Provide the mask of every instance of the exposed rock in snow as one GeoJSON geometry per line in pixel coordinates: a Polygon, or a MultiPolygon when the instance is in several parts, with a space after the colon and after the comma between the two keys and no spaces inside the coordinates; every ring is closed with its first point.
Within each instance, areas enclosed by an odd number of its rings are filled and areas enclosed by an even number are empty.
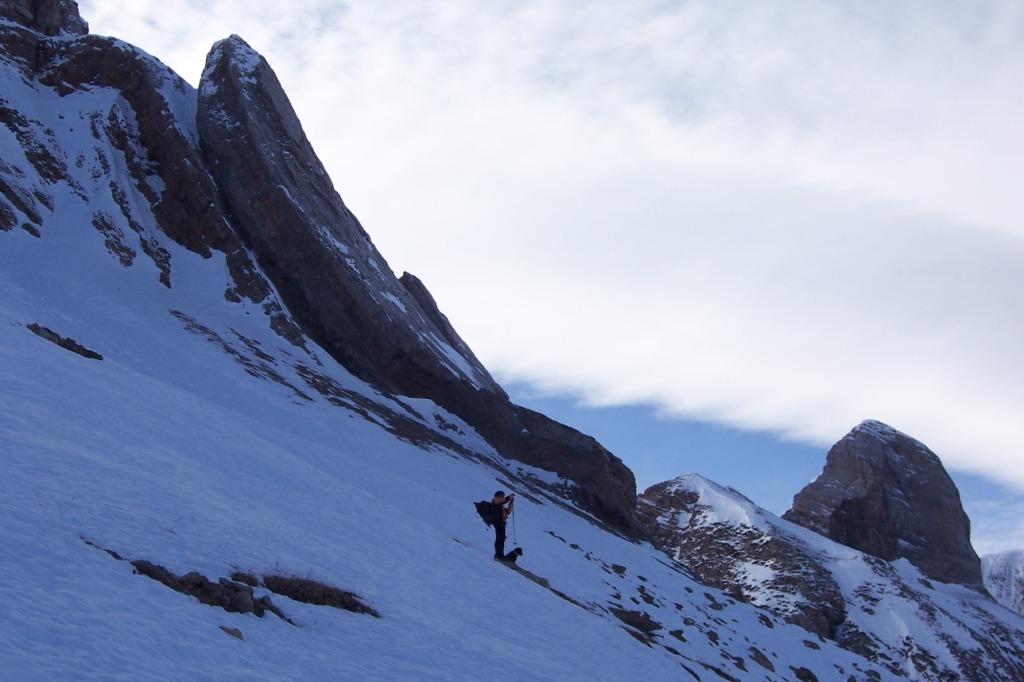
{"type": "Polygon", "coordinates": [[[83,35],[88,33],[88,25],[80,16],[77,3],[73,0],[2,0],[2,17],[47,36],[70,35],[83,35]]]}
{"type": "Polygon", "coordinates": [[[792,507],[782,517],[824,536],[887,561],[906,558],[931,579],[958,584],[984,591],[979,559],[970,542],[970,521],[963,509],[958,490],[937,456],[921,443],[880,422],[866,421],[855,428],[829,451],[823,473],[795,496],[792,507]]]}
{"type": "Polygon", "coordinates": [[[845,601],[834,579],[814,555],[788,537],[780,534],[762,518],[765,513],[741,495],[696,475],[690,475],[649,487],[639,498],[638,515],[646,523],[650,540],[709,584],[727,591],[741,594],[745,598],[824,638],[834,638],[837,627],[845,620],[845,601]]]}
{"type": "Polygon", "coordinates": [[[195,126],[195,92],[185,81],[139,49],[112,38],[84,35],[74,40],[48,38],[36,31],[8,28],[0,33],[6,60],[19,69],[27,87],[50,89],[68,103],[80,100],[79,107],[69,106],[69,116],[55,111],[55,121],[36,120],[0,103],[0,120],[18,137],[28,162],[41,180],[33,187],[20,188],[28,178],[16,165],[8,174],[0,165],[0,192],[14,202],[7,212],[37,232],[52,209],[52,199],[46,200],[54,185],[67,184],[84,202],[93,226],[103,233],[109,249],[124,265],[131,265],[139,249],[158,265],[163,283],[170,287],[172,266],[166,248],[160,245],[162,234],[195,252],[209,257],[211,247],[224,252],[236,285],[225,296],[267,303],[279,315],[281,309],[268,299],[271,290],[225,219],[217,189],[200,154],[195,126]],[[68,156],[81,139],[75,129],[89,132],[93,148],[75,150],[73,160],[68,156]],[[118,161],[123,162],[124,176],[110,175],[118,161]]]}
{"type": "Polygon", "coordinates": [[[42,326],[37,323],[30,323],[26,327],[37,335],[67,350],[71,351],[88,359],[103,360],[102,355],[83,346],[74,340],[69,338],[63,337],[48,328],[42,326]]]}

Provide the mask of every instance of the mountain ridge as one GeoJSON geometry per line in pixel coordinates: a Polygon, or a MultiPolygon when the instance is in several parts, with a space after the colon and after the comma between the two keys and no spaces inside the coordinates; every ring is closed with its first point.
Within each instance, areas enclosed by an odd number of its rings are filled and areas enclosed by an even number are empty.
{"type": "Polygon", "coordinates": [[[823,534],[765,511],[740,494],[694,474],[649,487],[640,497],[640,514],[647,524],[653,544],[687,566],[706,583],[734,595],[888,669],[891,675],[937,679],[991,680],[1019,678],[1024,672],[1024,644],[1018,624],[1007,626],[995,601],[970,586],[932,582],[923,571],[906,559],[891,562],[833,541],[823,534]],[[893,631],[905,633],[894,642],[878,634],[893,631]],[[987,666],[977,669],[977,651],[981,651],[987,666]]]}
{"type": "Polygon", "coordinates": [[[1,23],[0,160],[0,350],[6,370],[0,440],[6,455],[0,503],[5,549],[3,658],[25,677],[103,678],[143,661],[162,673],[213,671],[238,679],[337,676],[463,678],[501,671],[549,679],[618,679],[637,674],[688,679],[813,680],[943,679],[956,670],[966,679],[1002,679],[1022,669],[1023,622],[978,592],[929,581],[908,561],[886,562],[771,517],[752,502],[709,481],[676,490],[682,503],[702,506],[703,548],[680,552],[661,538],[662,553],[643,542],[635,518],[635,485],[627,468],[591,437],[510,402],[448,322],[425,286],[410,274],[396,279],[326,177],[269,65],[236,36],[217,43],[196,91],[147,54],[118,40],[84,34],[73,1],[0,2],[0,15],[31,19],[1,23]],[[135,575],[111,554],[160,565],[175,575],[227,576],[242,571],[322,572],[368,599],[381,618],[371,625],[285,600],[283,609],[301,626],[223,615],[135,575]],[[740,546],[801,545],[831,586],[832,614],[822,609],[816,582],[797,571],[748,593],[729,571],[735,537],[767,532],[740,546]],[[473,517],[469,502],[498,488],[518,490],[526,566],[543,578],[530,582],[490,560],[489,535],[473,517]],[[289,282],[300,276],[333,280],[366,314],[310,334],[333,314],[317,281],[289,282]],[[217,629],[226,623],[261,646],[263,669],[217,629]],[[280,265],[291,247],[315,258],[316,268],[280,265]],[[861,582],[843,581],[839,566],[854,566],[861,582]],[[327,660],[319,652],[354,651],[349,660],[327,660]],[[68,594],[87,595],[78,610],[68,608],[68,594]],[[890,639],[903,626],[913,638],[890,639]],[[884,614],[888,627],[868,627],[884,614]],[[79,346],[101,358],[67,351],[79,346]]]}
{"type": "MultiPolygon", "coordinates": [[[[109,154],[124,154],[130,184],[88,182],[95,196],[110,196],[112,205],[90,209],[93,227],[104,234],[109,251],[128,267],[140,251],[158,266],[164,286],[172,287],[171,263],[158,235],[146,234],[152,213],[160,233],[204,257],[212,249],[226,253],[232,281],[224,296],[262,304],[273,328],[297,345],[308,335],[353,372],[385,392],[432,400],[468,422],[508,456],[558,474],[562,492],[620,532],[635,536],[635,481],[631,471],[595,439],[512,403],[450,326],[443,328],[441,311],[422,311],[421,304],[433,304],[424,287],[406,279],[415,296],[396,278],[353,215],[348,211],[302,132],[296,115],[269,65],[237,36],[219,42],[210,52],[210,63],[196,92],[151,56],[114,39],[83,35],[52,38],[9,22],[4,46],[11,45],[23,79],[51,86],[64,97],[74,92],[76,85],[107,91],[113,100],[108,109],[89,113],[93,134],[106,137],[108,151],[101,151],[97,166],[110,168],[109,154]]],[[[66,181],[72,174],[62,152],[44,132],[55,128],[24,117],[14,124],[38,176],[47,184],[66,181]]],[[[37,232],[52,209],[45,186],[23,193],[18,178],[0,184],[8,201],[1,205],[6,230],[19,224],[37,232]]],[[[75,4],[47,0],[39,11],[48,17],[57,4],[65,14],[77,16],[75,4]]],[[[25,8],[18,2],[13,17],[25,8]]]]}

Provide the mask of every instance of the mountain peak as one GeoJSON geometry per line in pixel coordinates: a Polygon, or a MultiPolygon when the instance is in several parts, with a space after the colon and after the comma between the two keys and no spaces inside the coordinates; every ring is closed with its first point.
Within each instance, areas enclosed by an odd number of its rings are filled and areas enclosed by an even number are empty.
{"type": "Polygon", "coordinates": [[[794,497],[793,506],[783,517],[840,543],[888,561],[905,558],[930,578],[983,590],[979,559],[970,542],[970,522],[962,507],[958,490],[937,456],[922,443],[881,422],[869,420],[857,426],[830,450],[822,474],[794,497]]]}
{"type": "Polygon", "coordinates": [[[401,394],[433,398],[431,387],[449,383],[505,395],[442,317],[423,286],[405,285],[396,278],[362,226],[345,205],[308,140],[297,115],[269,63],[237,34],[217,42],[209,53],[199,89],[197,118],[202,150],[228,210],[231,221],[277,289],[296,319],[312,338],[339,359],[355,375],[401,394]]]}
{"type": "Polygon", "coordinates": [[[47,36],[67,35],[72,36],[88,34],[88,24],[80,16],[77,3],[73,0],[0,0],[0,19],[7,20],[47,36]]]}
{"type": "Polygon", "coordinates": [[[261,65],[267,65],[266,60],[240,36],[232,33],[230,36],[214,43],[209,53],[201,82],[207,87],[212,86],[213,80],[209,74],[210,70],[226,60],[233,63],[233,71],[232,76],[250,83],[256,83],[261,65]]]}
{"type": "Polygon", "coordinates": [[[640,497],[642,516],[647,517],[649,527],[656,520],[661,526],[667,523],[675,528],[684,529],[692,520],[693,515],[698,513],[696,506],[699,500],[704,513],[713,508],[716,522],[756,525],[757,508],[754,503],[734,489],[723,486],[698,474],[690,473],[671,480],[650,486],[640,497]],[[668,517],[658,519],[652,514],[653,510],[668,511],[672,517],[671,522],[668,517]]]}
{"type": "Polygon", "coordinates": [[[625,532],[634,532],[635,478],[622,462],[594,440],[538,414],[516,406],[452,328],[420,281],[410,276],[398,279],[354,215],[347,208],[305,135],[297,115],[269,63],[236,35],[216,43],[208,56],[199,89],[196,120],[202,151],[230,221],[302,331],[353,374],[386,393],[428,399],[464,420],[505,456],[551,471],[576,483],[569,496],[586,509],[625,532]]]}

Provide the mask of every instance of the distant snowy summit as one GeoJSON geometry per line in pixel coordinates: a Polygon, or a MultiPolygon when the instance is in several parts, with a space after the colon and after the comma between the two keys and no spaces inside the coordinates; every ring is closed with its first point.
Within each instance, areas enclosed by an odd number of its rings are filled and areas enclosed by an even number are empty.
{"type": "Polygon", "coordinates": [[[1024,614],[1024,549],[983,556],[981,560],[985,586],[993,597],[1000,603],[1019,614],[1024,614]]]}

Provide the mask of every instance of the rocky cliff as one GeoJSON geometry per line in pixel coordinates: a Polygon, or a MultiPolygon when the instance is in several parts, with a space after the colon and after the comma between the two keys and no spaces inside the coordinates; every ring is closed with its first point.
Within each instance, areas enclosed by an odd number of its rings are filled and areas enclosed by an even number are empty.
{"type": "Polygon", "coordinates": [[[854,429],[829,450],[823,473],[795,496],[792,507],[782,517],[835,541],[887,561],[905,558],[931,579],[964,585],[979,591],[984,591],[979,558],[970,543],[970,521],[963,509],[958,490],[936,455],[920,442],[880,422],[866,421],[854,429]]]}
{"type": "Polygon", "coordinates": [[[0,17],[46,36],[76,36],[88,33],[88,25],[80,15],[77,3],[73,0],[1,0],[0,5],[0,17]]]}
{"type": "Polygon", "coordinates": [[[311,338],[341,360],[356,375],[406,395],[422,396],[440,392],[437,387],[447,384],[504,395],[502,391],[453,330],[437,328],[438,312],[425,312],[416,300],[394,275],[357,220],[345,206],[305,136],[300,123],[271,67],[240,38],[234,36],[217,44],[209,54],[199,89],[197,118],[200,145],[230,221],[284,299],[289,311],[311,338]]]}
{"type": "Polygon", "coordinates": [[[270,65],[237,35],[220,42],[210,52],[198,93],[151,56],[116,39],[92,36],[72,0],[0,0],[0,39],[5,61],[20,72],[26,90],[41,98],[58,98],[69,113],[32,117],[5,93],[0,93],[0,121],[21,157],[0,160],[0,230],[22,229],[36,236],[80,220],[103,235],[109,252],[127,268],[144,256],[154,264],[165,287],[174,287],[174,261],[167,240],[207,257],[214,251],[224,254],[233,284],[223,293],[228,301],[259,303],[270,327],[300,348],[311,342],[323,348],[352,373],[386,395],[428,399],[466,422],[506,457],[556,473],[559,492],[623,533],[635,534],[635,481],[629,469],[594,439],[512,403],[442,314],[424,285],[410,274],[398,279],[332,185],[270,65]],[[71,221],[55,206],[53,186],[71,186],[83,205],[71,221]],[[68,142],[78,125],[91,131],[94,146],[70,151],[68,142]],[[71,166],[94,168],[86,182],[79,181],[71,166]]]}

